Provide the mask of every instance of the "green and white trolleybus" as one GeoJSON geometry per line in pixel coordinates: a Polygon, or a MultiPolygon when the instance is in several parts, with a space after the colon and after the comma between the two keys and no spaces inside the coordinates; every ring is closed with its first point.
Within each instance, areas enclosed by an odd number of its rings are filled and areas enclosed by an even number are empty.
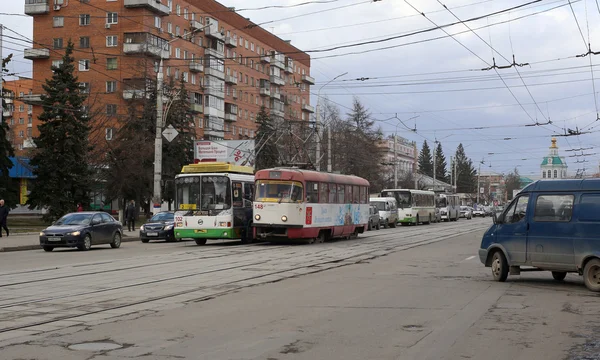
{"type": "Polygon", "coordinates": [[[184,166],[181,173],[175,177],[176,199],[175,227],[174,231],[176,239],[194,239],[198,245],[204,245],[208,240],[231,239],[241,239],[246,243],[251,243],[253,234],[250,227],[252,220],[252,201],[254,194],[254,171],[252,167],[234,165],[226,163],[208,162],[184,166]]]}
{"type": "Polygon", "coordinates": [[[398,222],[404,225],[410,224],[417,225],[420,223],[429,224],[435,220],[435,193],[432,191],[427,191],[408,189],[384,189],[379,196],[384,197],[392,197],[396,199],[398,208],[398,222]]]}

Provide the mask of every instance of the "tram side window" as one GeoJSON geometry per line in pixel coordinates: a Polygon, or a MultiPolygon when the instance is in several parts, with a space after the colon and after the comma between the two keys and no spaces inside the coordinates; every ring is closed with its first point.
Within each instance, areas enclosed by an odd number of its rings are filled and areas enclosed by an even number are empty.
{"type": "Polygon", "coordinates": [[[351,204],[352,202],[352,186],[350,185],[346,185],[345,203],[347,204],[351,204]]]}
{"type": "Polygon", "coordinates": [[[358,186],[353,186],[353,203],[356,204],[360,203],[360,187],[358,186]]]}
{"type": "Polygon", "coordinates": [[[363,204],[367,203],[367,199],[366,196],[367,192],[367,188],[363,186],[361,186],[360,189],[360,203],[363,204]]]}
{"type": "Polygon", "coordinates": [[[233,198],[233,207],[243,207],[243,190],[242,183],[238,182],[232,182],[233,198]]]}
{"type": "Polygon", "coordinates": [[[246,207],[252,207],[252,202],[254,198],[254,184],[252,183],[244,183],[244,194],[243,196],[246,201],[244,201],[245,208],[246,207]]]}
{"type": "Polygon", "coordinates": [[[319,201],[319,184],[315,182],[307,182],[306,185],[306,202],[309,203],[318,203],[319,201]]]}
{"type": "Polygon", "coordinates": [[[328,183],[319,183],[320,192],[319,197],[319,203],[328,203],[329,197],[329,190],[328,183]]]}
{"type": "Polygon", "coordinates": [[[337,185],[338,191],[338,199],[337,203],[340,204],[344,204],[345,202],[345,185],[337,185]]]}
{"type": "Polygon", "coordinates": [[[329,203],[333,204],[337,203],[337,185],[335,184],[330,183],[329,186],[329,203]]]}

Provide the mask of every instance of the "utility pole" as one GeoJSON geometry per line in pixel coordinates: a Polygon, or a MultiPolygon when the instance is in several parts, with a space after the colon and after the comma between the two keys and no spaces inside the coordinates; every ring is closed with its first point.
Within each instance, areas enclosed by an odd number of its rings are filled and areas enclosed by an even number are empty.
{"type": "Polygon", "coordinates": [[[483,163],[483,159],[479,164],[477,178],[477,190],[476,188],[477,194],[477,202],[475,203],[479,204],[480,194],[480,180],[481,164],[483,163]]]}
{"type": "Polygon", "coordinates": [[[450,160],[450,185],[453,186],[453,177],[454,173],[453,166],[453,158],[451,155],[450,160]]]}
{"type": "MultiPolygon", "coordinates": [[[[316,117],[315,130],[317,138],[316,139],[316,155],[315,153],[316,161],[316,170],[320,172],[321,152],[320,128],[321,122],[321,118],[319,106],[321,97],[320,96],[321,90],[326,86],[335,80],[349,73],[346,72],[335,77],[320,87],[318,93],[317,92],[316,117]]],[[[328,172],[332,172],[331,155],[331,124],[329,125],[328,140],[328,164],[327,166],[328,172]]]]}
{"type": "Polygon", "coordinates": [[[454,161],[454,184],[455,192],[457,192],[457,181],[458,177],[457,166],[457,160],[455,156],[454,161]]]}
{"type": "Polygon", "coordinates": [[[398,169],[397,150],[397,135],[395,132],[394,137],[394,144],[393,142],[394,150],[394,188],[397,189],[398,187],[398,169]]]}
{"type": "Polygon", "coordinates": [[[436,183],[436,152],[437,140],[434,141],[433,158],[433,191],[435,191],[436,183]]]}

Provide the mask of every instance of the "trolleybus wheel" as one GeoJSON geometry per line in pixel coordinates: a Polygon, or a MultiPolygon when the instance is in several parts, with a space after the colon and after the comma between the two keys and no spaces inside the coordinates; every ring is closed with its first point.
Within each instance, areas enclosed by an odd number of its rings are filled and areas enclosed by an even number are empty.
{"type": "Polygon", "coordinates": [[[415,226],[419,225],[420,220],[419,222],[419,216],[417,215],[416,219],[415,226]]]}
{"type": "Polygon", "coordinates": [[[207,241],[207,239],[196,239],[195,241],[197,245],[205,245],[207,241]]]}

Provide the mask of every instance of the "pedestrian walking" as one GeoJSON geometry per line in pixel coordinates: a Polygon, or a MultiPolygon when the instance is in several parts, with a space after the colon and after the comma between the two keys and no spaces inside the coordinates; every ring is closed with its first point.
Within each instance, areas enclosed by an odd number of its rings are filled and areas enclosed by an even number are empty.
{"type": "Polygon", "coordinates": [[[77,212],[82,212],[84,211],[83,207],[81,203],[79,203],[77,207],[77,212]]]}
{"type": "Polygon", "coordinates": [[[8,238],[9,234],[9,230],[7,226],[7,219],[9,212],[9,207],[5,205],[5,201],[2,199],[0,199],[0,237],[2,237],[2,229],[4,229],[8,238]]]}
{"type": "Polygon", "coordinates": [[[125,211],[125,217],[129,231],[135,231],[135,219],[137,214],[136,213],[136,209],[134,200],[131,200],[125,211]]]}

